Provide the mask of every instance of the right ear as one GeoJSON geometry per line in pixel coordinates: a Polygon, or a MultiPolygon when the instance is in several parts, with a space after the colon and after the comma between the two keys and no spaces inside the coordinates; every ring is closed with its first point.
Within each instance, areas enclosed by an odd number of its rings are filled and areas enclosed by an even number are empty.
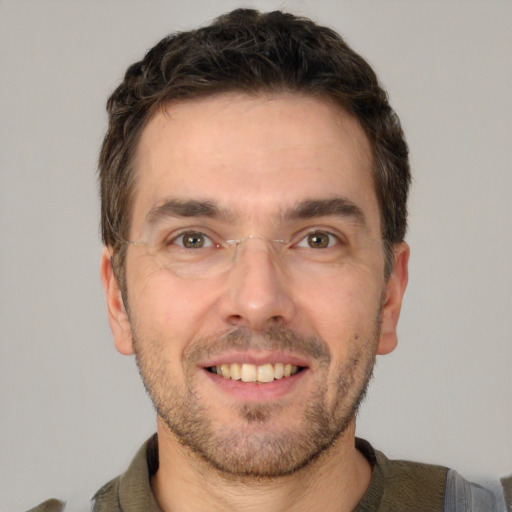
{"type": "Polygon", "coordinates": [[[108,247],[104,247],[101,259],[100,272],[101,278],[105,293],[107,305],[109,323],[113,334],[115,347],[122,355],[131,355],[134,353],[130,322],[122,297],[121,291],[116,277],[114,271],[112,261],[112,249],[108,247]]]}

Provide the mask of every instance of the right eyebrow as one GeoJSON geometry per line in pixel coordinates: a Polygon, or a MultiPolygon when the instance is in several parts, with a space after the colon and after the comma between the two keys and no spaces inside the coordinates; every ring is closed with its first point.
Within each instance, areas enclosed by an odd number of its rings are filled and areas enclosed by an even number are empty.
{"type": "Polygon", "coordinates": [[[163,220],[170,217],[198,217],[219,218],[227,220],[231,218],[225,210],[219,209],[217,205],[209,201],[172,199],[166,201],[151,208],[146,217],[147,224],[154,225],[163,220]]]}

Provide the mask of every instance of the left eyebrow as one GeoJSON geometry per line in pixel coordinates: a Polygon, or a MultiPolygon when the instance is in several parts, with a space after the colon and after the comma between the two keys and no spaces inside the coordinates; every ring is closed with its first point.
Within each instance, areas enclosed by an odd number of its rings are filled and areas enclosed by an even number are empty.
{"type": "Polygon", "coordinates": [[[291,220],[315,218],[317,217],[330,216],[348,218],[353,220],[362,227],[367,228],[368,224],[367,219],[362,209],[354,202],[344,197],[337,197],[328,199],[311,199],[299,202],[290,209],[283,212],[283,217],[285,221],[291,220]]]}

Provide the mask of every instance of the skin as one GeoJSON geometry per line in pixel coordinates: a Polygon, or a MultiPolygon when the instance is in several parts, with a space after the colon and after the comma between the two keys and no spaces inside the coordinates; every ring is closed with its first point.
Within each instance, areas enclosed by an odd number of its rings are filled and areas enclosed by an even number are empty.
{"type": "MultiPolygon", "coordinates": [[[[255,237],[243,243],[234,263],[217,275],[194,277],[166,265],[144,246],[128,246],[126,268],[128,312],[113,272],[109,247],[103,251],[101,272],[116,349],[126,356],[135,352],[141,373],[157,409],[160,465],[151,485],[163,511],[236,510],[352,510],[365,492],[371,477],[370,465],[354,447],[356,407],[370,377],[375,355],[389,353],[397,346],[396,327],[407,280],[408,245],[396,244],[394,268],[387,283],[384,278],[384,261],[378,205],[372,180],[370,152],[364,130],[352,116],[322,100],[291,94],[252,97],[231,93],[171,105],[154,116],[143,132],[137,155],[138,182],[132,210],[130,240],[144,240],[148,231],[148,213],[169,199],[205,201],[218,205],[230,218],[187,218],[188,226],[205,225],[221,239],[255,237]],[[204,366],[228,360],[273,362],[296,357],[306,369],[288,382],[270,387],[242,384],[227,389],[225,380],[206,371],[204,366]],[[340,235],[346,250],[334,241],[328,262],[290,264],[276,257],[267,240],[319,228],[340,235]],[[327,201],[338,196],[356,207],[361,216],[324,215],[298,219],[282,216],[304,200],[327,201]],[[275,452],[284,446],[290,455],[284,462],[275,452]],[[321,439],[314,447],[306,440],[321,439]],[[199,434],[190,440],[195,427],[199,434]]],[[[300,239],[290,250],[295,252],[305,245],[300,239]]]]}

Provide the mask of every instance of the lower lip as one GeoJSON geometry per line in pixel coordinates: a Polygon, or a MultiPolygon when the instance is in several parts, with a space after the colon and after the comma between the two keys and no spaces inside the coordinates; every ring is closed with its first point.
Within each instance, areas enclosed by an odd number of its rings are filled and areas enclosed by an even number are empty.
{"type": "Polygon", "coordinates": [[[298,385],[306,379],[309,372],[306,367],[296,374],[292,376],[274,380],[268,383],[246,383],[240,380],[227,379],[204,369],[204,374],[210,381],[214,385],[223,392],[239,400],[250,402],[267,402],[281,398],[292,392],[298,385]]]}

